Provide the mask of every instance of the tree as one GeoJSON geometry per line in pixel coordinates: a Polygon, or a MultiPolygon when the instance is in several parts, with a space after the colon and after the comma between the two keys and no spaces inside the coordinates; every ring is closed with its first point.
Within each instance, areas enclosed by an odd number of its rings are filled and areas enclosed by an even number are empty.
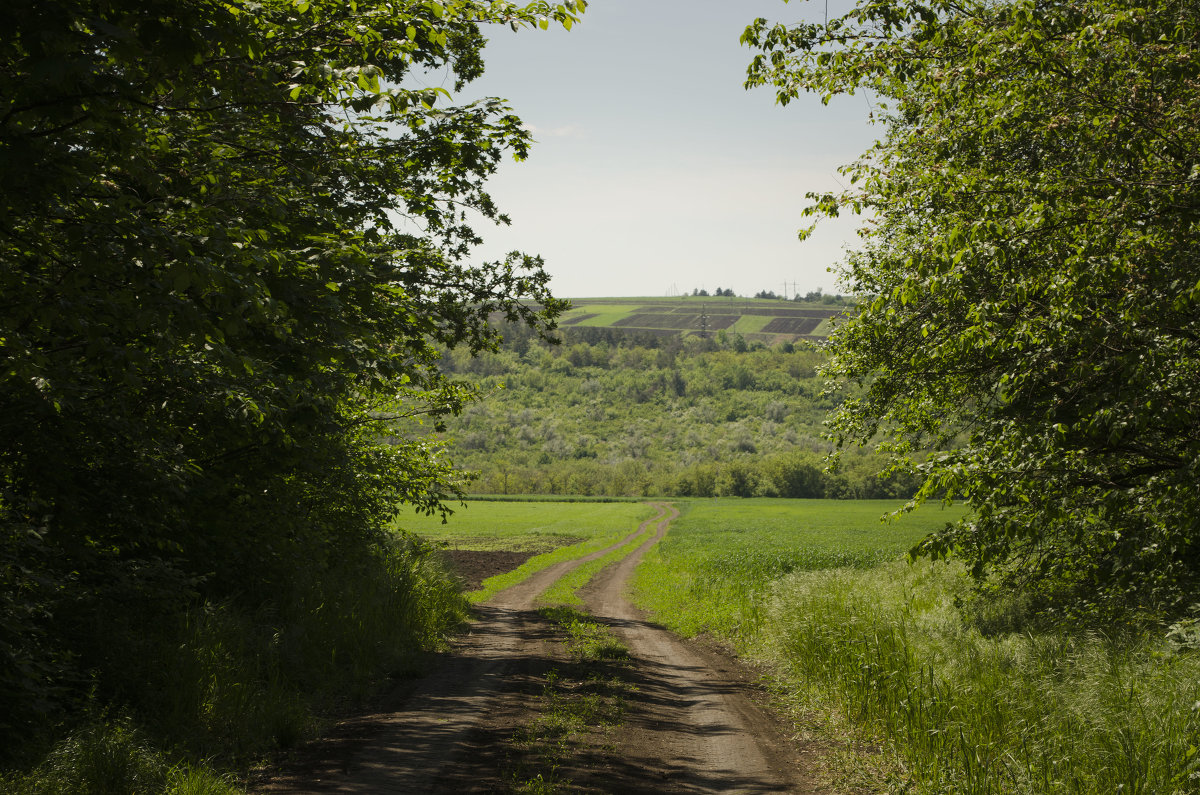
{"type": "Polygon", "coordinates": [[[447,90],[419,88],[421,72],[446,69],[458,87],[482,73],[480,24],[571,26],[586,2],[421,1],[245,0],[14,0],[0,10],[0,455],[0,685],[13,699],[0,730],[17,731],[25,709],[42,710],[77,661],[96,604],[169,603],[195,595],[269,594],[300,560],[318,563],[345,545],[369,543],[403,500],[431,512],[457,491],[457,477],[433,445],[405,432],[405,422],[456,412],[471,395],[438,373],[439,348],[461,345],[475,352],[495,346],[494,314],[548,331],[564,304],[550,296],[541,260],[517,253],[492,264],[471,262],[475,220],[505,221],[482,186],[506,151],[523,158],[530,136],[500,99],[449,107],[447,90]]]}
{"type": "Polygon", "coordinates": [[[842,277],[860,300],[855,318],[834,332],[828,374],[855,382],[863,390],[832,417],[832,430],[841,444],[881,437],[900,463],[919,465],[926,479],[919,498],[964,498],[974,509],[970,518],[924,541],[921,553],[964,555],[978,577],[1021,590],[1048,613],[1177,615],[1189,607],[1200,579],[1200,284],[1196,226],[1200,213],[1200,65],[1200,8],[1188,0],[1159,0],[1133,5],[1115,0],[976,2],[886,0],[868,3],[824,24],[773,27],[758,19],[743,40],[762,51],[750,66],[748,85],[773,85],[784,104],[804,90],[831,96],[865,90],[876,98],[885,135],[862,159],[844,169],[853,186],[844,193],[812,196],[811,215],[866,212],[862,250],[849,256],[842,277]],[[924,463],[909,460],[929,444],[939,451],[924,463]]]}

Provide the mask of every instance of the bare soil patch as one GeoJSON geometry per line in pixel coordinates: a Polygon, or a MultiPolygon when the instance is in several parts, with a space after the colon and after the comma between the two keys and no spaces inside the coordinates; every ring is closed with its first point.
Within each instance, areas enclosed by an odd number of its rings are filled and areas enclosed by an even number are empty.
{"type": "Polygon", "coordinates": [[[805,317],[777,317],[769,322],[763,329],[763,333],[803,335],[809,334],[813,330],[822,322],[823,318],[805,317]]]}
{"type": "MultiPolygon", "coordinates": [[[[701,329],[700,314],[684,315],[669,313],[661,314],[634,314],[616,321],[612,325],[617,328],[678,329],[701,329]]],[[[707,316],[707,329],[714,330],[727,329],[737,321],[738,315],[725,315],[713,314],[707,316]]]]}
{"type": "Polygon", "coordinates": [[[514,570],[538,553],[532,552],[500,551],[477,551],[448,549],[441,552],[451,571],[462,581],[464,592],[479,589],[485,579],[514,570]]]}

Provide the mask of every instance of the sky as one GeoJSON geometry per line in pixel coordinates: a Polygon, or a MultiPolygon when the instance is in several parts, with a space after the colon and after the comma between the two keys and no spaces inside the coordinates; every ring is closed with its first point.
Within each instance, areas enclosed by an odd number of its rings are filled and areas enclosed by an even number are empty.
{"type": "Polygon", "coordinates": [[[837,168],[863,153],[882,131],[868,123],[869,101],[862,96],[836,98],[827,106],[810,96],[780,107],[769,89],[744,90],[745,69],[755,53],[738,42],[743,29],[758,16],[789,23],[825,15],[824,1],[784,3],[780,0],[591,0],[581,22],[570,31],[487,29],[486,74],[455,97],[458,102],[485,96],[504,97],[532,131],[536,142],[526,162],[507,161],[489,183],[489,192],[512,221],[511,227],[477,228],[486,241],[478,254],[493,260],[514,249],[544,257],[553,293],[561,297],[662,296],[731,287],[739,295],[845,291],[829,270],[855,242],[856,219],[823,222],[811,239],[799,242],[807,191],[838,189],[837,168]]]}

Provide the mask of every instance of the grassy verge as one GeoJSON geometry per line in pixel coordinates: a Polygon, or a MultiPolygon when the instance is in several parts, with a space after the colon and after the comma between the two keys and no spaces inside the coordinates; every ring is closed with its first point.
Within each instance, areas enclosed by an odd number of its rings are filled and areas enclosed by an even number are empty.
{"type": "Polygon", "coordinates": [[[608,566],[617,563],[635,550],[655,534],[657,528],[652,525],[625,544],[592,561],[582,564],[559,579],[538,597],[538,602],[549,605],[563,605],[578,606],[581,602],[576,591],[588,584],[595,575],[608,566]]]}
{"type": "MultiPolygon", "coordinates": [[[[233,602],[199,603],[171,623],[125,615],[110,634],[113,654],[125,657],[112,665],[96,704],[123,704],[118,710],[97,706],[94,716],[49,749],[38,765],[0,773],[0,791],[31,795],[66,793],[236,793],[238,774],[266,754],[314,735],[323,724],[322,716],[365,698],[382,678],[417,673],[423,652],[436,646],[465,618],[467,605],[430,546],[398,535],[367,550],[350,548],[323,557],[296,553],[296,560],[308,561],[273,597],[271,608],[255,609],[233,602]]],[[[446,524],[422,516],[406,522],[439,541],[480,549],[511,548],[552,550],[531,560],[518,571],[488,582],[474,597],[477,601],[545,566],[613,545],[654,512],[650,507],[629,503],[541,503],[533,504],[490,503],[460,511],[446,524]]]]}
{"type": "Polygon", "coordinates": [[[160,750],[126,719],[99,720],[78,730],[54,749],[35,770],[25,774],[0,777],[0,791],[14,795],[135,795],[153,793],[167,795],[234,795],[241,792],[229,775],[219,773],[204,765],[176,759],[160,750]]]}
{"type": "Polygon", "coordinates": [[[631,688],[620,675],[628,660],[628,650],[608,629],[585,614],[563,606],[542,609],[542,615],[554,622],[564,635],[564,644],[573,661],[548,673],[536,706],[538,716],[512,737],[512,754],[506,775],[516,793],[550,793],[569,788],[571,782],[564,770],[583,748],[613,751],[611,736],[622,720],[631,688]]]}
{"type": "Polygon", "coordinates": [[[833,749],[828,778],[836,788],[917,793],[1200,793],[1200,653],[1161,637],[1119,643],[1103,637],[980,631],[1003,623],[964,616],[957,606],[970,587],[963,573],[952,564],[908,563],[894,559],[925,529],[946,520],[944,513],[922,519],[919,513],[899,525],[861,524],[860,505],[777,502],[774,513],[696,502],[686,505],[666,541],[651,552],[636,578],[640,602],[655,611],[657,619],[686,634],[709,630],[772,667],[783,703],[793,711],[801,728],[833,749]]]}

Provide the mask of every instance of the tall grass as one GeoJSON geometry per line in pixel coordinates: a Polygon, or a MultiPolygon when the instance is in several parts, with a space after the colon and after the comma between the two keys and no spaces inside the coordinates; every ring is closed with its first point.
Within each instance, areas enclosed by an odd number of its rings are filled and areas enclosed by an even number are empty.
{"type": "Polygon", "coordinates": [[[1183,793],[1200,791],[1200,759],[1195,748],[1200,735],[1200,656],[1152,639],[1117,643],[1101,636],[1008,634],[986,637],[965,623],[954,602],[966,589],[964,576],[953,565],[897,562],[862,571],[844,569],[795,573],[775,584],[759,639],[760,651],[784,673],[796,699],[821,701],[858,721],[894,748],[907,767],[909,783],[922,792],[973,793],[1183,793]]]}
{"type": "Polygon", "coordinates": [[[724,505],[699,501],[684,505],[665,542],[651,552],[636,576],[636,596],[661,622],[686,635],[709,630],[770,667],[778,681],[781,697],[812,726],[824,724],[830,741],[846,730],[856,733],[855,747],[881,747],[885,751],[876,761],[837,775],[869,776],[863,787],[917,793],[1200,793],[1200,652],[1185,644],[1171,645],[1163,635],[1116,640],[1099,635],[998,632],[1006,624],[976,608],[966,617],[957,606],[971,591],[967,577],[952,564],[908,563],[896,558],[922,533],[946,520],[946,514],[916,515],[895,526],[864,521],[863,504],[780,501],[763,512],[753,500],[724,505]]]}
{"type": "Polygon", "coordinates": [[[239,791],[227,776],[220,775],[204,767],[183,762],[173,764],[166,754],[157,749],[125,719],[94,722],[75,731],[52,751],[34,771],[20,776],[0,777],[0,788],[10,795],[234,795],[239,791]]]}
{"type": "Polygon", "coordinates": [[[363,555],[344,558],[328,570],[307,572],[292,582],[288,593],[280,594],[275,608],[249,613],[233,604],[205,605],[188,613],[180,644],[166,659],[165,676],[148,680],[167,683],[149,712],[163,717],[158,730],[169,735],[174,727],[187,727],[180,740],[203,753],[243,758],[271,747],[288,747],[317,728],[314,716],[342,701],[362,699],[381,676],[412,674],[418,669],[422,653],[434,647],[466,617],[466,604],[431,549],[396,537],[363,555]]]}
{"type": "Polygon", "coordinates": [[[319,569],[298,567],[285,592],[278,593],[269,608],[250,609],[233,601],[198,603],[173,624],[145,624],[136,650],[111,649],[109,670],[97,673],[96,704],[117,704],[120,718],[109,718],[106,706],[96,706],[100,715],[59,742],[35,769],[0,780],[4,791],[37,793],[220,792],[230,789],[220,770],[240,769],[269,750],[288,747],[315,732],[330,709],[363,698],[385,677],[416,672],[425,652],[435,647],[466,618],[467,604],[431,547],[399,536],[382,537],[374,547],[340,553],[335,564],[319,569]]]}

